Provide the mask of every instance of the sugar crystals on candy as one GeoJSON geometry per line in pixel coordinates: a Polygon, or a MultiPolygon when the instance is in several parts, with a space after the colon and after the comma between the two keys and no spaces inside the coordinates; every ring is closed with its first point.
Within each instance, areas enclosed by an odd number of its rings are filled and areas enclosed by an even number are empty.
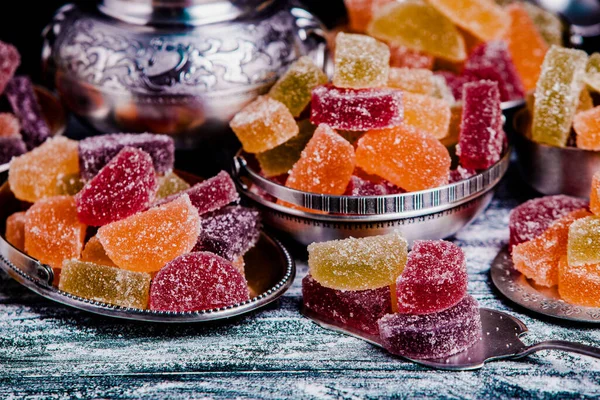
{"type": "Polygon", "coordinates": [[[568,237],[568,265],[574,267],[600,264],[600,217],[596,216],[591,216],[585,218],[579,219],[570,225],[568,237]]]}
{"type": "Polygon", "coordinates": [[[432,71],[428,69],[418,68],[390,68],[388,79],[387,86],[392,88],[399,89],[413,93],[427,95],[431,94],[434,88],[432,79],[433,75],[432,71]]]}
{"type": "Polygon", "coordinates": [[[13,246],[19,250],[24,251],[25,231],[26,212],[16,212],[9,216],[6,220],[5,237],[8,242],[13,246]]]}
{"type": "Polygon", "coordinates": [[[400,68],[422,68],[430,70],[433,68],[435,59],[431,54],[412,49],[396,43],[388,43],[390,50],[390,66],[400,68]]]}
{"type": "Polygon", "coordinates": [[[567,261],[567,257],[563,256],[559,264],[558,281],[558,291],[561,298],[568,303],[589,307],[600,307],[600,264],[577,266],[570,266],[567,261]]]}
{"type": "Polygon", "coordinates": [[[21,58],[19,53],[17,49],[13,46],[7,43],[0,41],[0,94],[3,93],[7,85],[14,75],[21,62],[21,58]]]}
{"type": "Polygon", "coordinates": [[[356,89],[377,87],[384,86],[388,80],[390,51],[387,45],[369,36],[354,34],[348,34],[341,32],[336,36],[335,61],[335,67],[333,79],[333,83],[336,87],[343,88],[352,88],[356,89]]]}
{"type": "Polygon", "coordinates": [[[600,106],[585,111],[579,112],[575,115],[573,122],[573,128],[577,135],[576,140],[578,149],[579,148],[596,151],[600,150],[600,106]]]}
{"type": "Polygon", "coordinates": [[[167,197],[184,191],[190,188],[190,185],[183,179],[173,172],[169,172],[166,175],[158,177],[158,189],[156,195],[156,199],[162,199],[167,197]]]}
{"type": "Polygon", "coordinates": [[[586,69],[585,82],[589,88],[596,92],[600,92],[600,53],[596,52],[590,55],[586,69]]]}
{"type": "Polygon", "coordinates": [[[353,196],[377,196],[395,194],[403,193],[403,189],[399,188],[391,183],[380,178],[376,181],[359,176],[353,175],[346,189],[344,195],[353,196]]]}
{"type": "Polygon", "coordinates": [[[438,99],[430,96],[406,92],[403,93],[404,115],[403,123],[413,127],[420,131],[428,133],[437,139],[441,139],[447,136],[451,117],[451,112],[450,105],[444,100],[438,99]]]}
{"type": "Polygon", "coordinates": [[[101,265],[116,267],[116,266],[108,256],[97,236],[93,236],[85,245],[81,255],[81,260],[83,261],[101,265]]]}

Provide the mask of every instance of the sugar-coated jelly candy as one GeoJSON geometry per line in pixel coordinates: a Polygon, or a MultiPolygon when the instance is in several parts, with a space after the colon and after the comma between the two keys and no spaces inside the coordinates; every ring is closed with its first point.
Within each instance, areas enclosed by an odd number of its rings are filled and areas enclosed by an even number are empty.
{"type": "Polygon", "coordinates": [[[576,115],[581,112],[590,110],[594,107],[593,100],[589,91],[587,88],[583,88],[580,94],[576,111],[576,115]]]}
{"type": "Polygon", "coordinates": [[[193,206],[188,195],[184,194],[171,202],[131,216],[125,219],[105,225],[98,230],[97,236],[110,259],[120,268],[142,272],[149,272],[158,271],[170,261],[181,255],[190,251],[196,243],[200,230],[200,222],[197,209],[193,206]]]}
{"type": "Polygon", "coordinates": [[[355,158],[353,146],[327,125],[321,124],[316,130],[312,138],[302,152],[300,159],[293,167],[286,182],[286,187],[312,193],[340,195],[344,193],[353,173],[355,166],[355,158]]]}
{"type": "Polygon", "coordinates": [[[157,182],[158,184],[158,188],[156,194],[156,199],[162,199],[170,196],[184,191],[190,188],[190,184],[173,172],[170,172],[165,175],[158,178],[157,182]]]}
{"type": "Polygon", "coordinates": [[[242,144],[244,150],[249,153],[260,153],[274,148],[284,143],[298,134],[299,130],[293,116],[284,104],[267,96],[260,96],[235,115],[231,121],[230,126],[242,144]]]}
{"type": "Polygon", "coordinates": [[[23,140],[19,137],[0,137],[0,165],[5,164],[9,162],[15,157],[23,155],[27,150],[26,146],[23,140]]]}
{"type": "Polygon", "coordinates": [[[548,45],[541,35],[526,9],[521,3],[516,3],[508,6],[506,10],[510,17],[511,21],[509,28],[504,35],[511,58],[523,84],[525,91],[528,92],[535,89],[540,72],[544,57],[548,49],[548,45]]]}
{"type": "Polygon", "coordinates": [[[364,32],[371,18],[372,18],[373,0],[344,0],[344,4],[346,8],[349,22],[349,26],[352,31],[357,32],[364,32]]]}
{"type": "Polygon", "coordinates": [[[395,128],[369,131],[358,141],[356,153],[357,166],[368,173],[377,175],[408,191],[417,191],[441,186],[448,183],[451,160],[448,150],[431,134],[419,131],[407,125],[403,125],[395,128]]]}
{"type": "Polygon", "coordinates": [[[34,202],[43,198],[57,195],[57,181],[60,175],[77,174],[79,170],[77,142],[63,137],[56,137],[48,140],[37,148],[13,160],[9,172],[9,183],[12,191],[18,199],[30,202],[34,202]]]}
{"type": "Polygon", "coordinates": [[[391,353],[415,359],[431,359],[447,357],[458,353],[474,345],[481,338],[482,328],[478,303],[473,297],[468,295],[453,307],[438,313],[422,315],[398,314],[388,314],[379,320],[380,337],[384,347],[391,353]]]}
{"type": "Polygon", "coordinates": [[[403,94],[404,116],[403,123],[416,129],[423,132],[429,133],[437,139],[441,139],[447,136],[448,132],[451,115],[450,105],[444,100],[438,99],[430,96],[405,92],[403,94]]]}
{"type": "Polygon", "coordinates": [[[85,245],[81,255],[81,260],[83,261],[101,265],[116,267],[116,264],[109,258],[100,241],[97,236],[93,236],[85,245]]]}
{"type": "Polygon", "coordinates": [[[500,100],[505,101],[518,100],[524,98],[525,94],[525,90],[523,84],[511,57],[508,50],[506,42],[499,40],[495,40],[480,45],[473,50],[465,63],[463,73],[470,81],[481,80],[490,80],[497,83],[500,94],[500,100]]]}
{"type": "Polygon", "coordinates": [[[158,174],[163,175],[171,171],[174,165],[174,143],[173,139],[165,135],[143,133],[145,134],[114,134],[104,135],[86,138],[79,142],[79,158],[81,171],[81,175],[84,180],[90,180],[125,147],[130,147],[139,149],[149,154],[152,158],[155,170],[158,174]]]}
{"type": "Polygon", "coordinates": [[[462,101],[454,104],[451,108],[451,115],[449,127],[448,134],[445,138],[441,139],[441,143],[448,148],[452,148],[452,147],[457,145],[459,140],[462,115],[462,101]]]}
{"type": "Polygon", "coordinates": [[[176,258],[159,271],[152,283],[150,291],[150,310],[185,312],[204,310],[224,307],[240,303],[249,300],[249,290],[244,276],[228,261],[214,254],[206,252],[193,252],[176,258]]]}
{"type": "Polygon", "coordinates": [[[457,25],[483,41],[488,41],[500,38],[509,26],[510,19],[506,12],[492,0],[429,0],[429,3],[457,25]]]}
{"type": "Polygon", "coordinates": [[[368,27],[367,32],[374,37],[392,44],[405,46],[411,49],[427,53],[437,57],[453,61],[463,61],[466,57],[466,51],[463,37],[452,22],[427,2],[420,0],[407,0],[400,2],[393,2],[381,8],[377,11],[368,27]]]}
{"type": "Polygon", "coordinates": [[[590,209],[595,215],[600,216],[600,171],[594,175],[592,182],[590,194],[590,209]]]}
{"type": "Polygon", "coordinates": [[[390,68],[387,86],[392,88],[399,89],[413,93],[426,95],[430,95],[434,88],[432,79],[433,75],[432,71],[428,69],[418,68],[390,68]]]}
{"type": "Polygon", "coordinates": [[[3,93],[7,85],[14,75],[21,62],[21,58],[19,53],[17,49],[13,46],[7,43],[0,41],[0,94],[3,93]]]}
{"type": "Polygon", "coordinates": [[[214,253],[232,262],[242,256],[256,244],[260,235],[260,216],[258,211],[244,207],[238,206],[227,207],[205,216],[201,220],[201,230],[196,244],[193,251],[205,251],[214,253]]]}
{"type": "Polygon", "coordinates": [[[535,99],[532,126],[532,138],[535,142],[561,147],[566,146],[583,83],[587,61],[587,55],[584,51],[553,46],[546,53],[535,92],[535,99]]]}
{"type": "Polygon", "coordinates": [[[477,174],[477,171],[476,171],[472,169],[468,169],[461,166],[459,166],[455,169],[450,171],[450,176],[449,183],[454,183],[471,178],[477,174]]]}
{"type": "Polygon", "coordinates": [[[543,9],[529,2],[521,2],[522,6],[526,9],[530,17],[536,26],[541,35],[549,46],[554,45],[563,46],[563,33],[564,29],[562,21],[558,16],[551,12],[543,9]]]}
{"type": "Polygon", "coordinates": [[[148,303],[151,277],[148,273],[129,271],[109,266],[75,260],[66,260],[63,265],[58,288],[63,291],[83,298],[128,308],[145,309],[148,303]]]}
{"type": "Polygon", "coordinates": [[[13,137],[22,138],[20,131],[21,130],[19,121],[15,115],[10,113],[0,113],[0,137],[13,137]]]}
{"type": "Polygon", "coordinates": [[[79,257],[83,248],[86,231],[86,225],[78,221],[75,199],[70,196],[56,196],[40,200],[30,207],[26,213],[25,228],[25,250],[27,254],[43,263],[47,264],[54,268],[61,268],[64,260],[79,257]]]}
{"type": "Polygon", "coordinates": [[[533,199],[526,202],[513,209],[510,213],[509,218],[509,225],[510,235],[509,246],[511,249],[518,244],[529,241],[542,234],[552,223],[571,212],[588,207],[587,201],[577,198],[564,195],[554,195],[533,199]]]}
{"type": "Polygon", "coordinates": [[[600,53],[596,52],[590,55],[586,68],[585,82],[589,88],[596,92],[600,92],[600,53]]]}
{"type": "Polygon", "coordinates": [[[458,75],[450,71],[436,71],[435,74],[443,78],[446,84],[450,89],[456,101],[460,101],[462,99],[463,91],[463,85],[473,80],[468,76],[458,75]]]}
{"type": "Polygon", "coordinates": [[[394,284],[398,276],[403,270],[406,263],[407,253],[407,242],[398,232],[386,235],[361,238],[351,238],[312,244],[308,246],[308,262],[310,273],[315,280],[325,287],[340,290],[360,290],[375,289],[394,284]]]}
{"type": "Polygon", "coordinates": [[[337,88],[330,85],[320,86],[313,90],[311,108],[311,122],[316,125],[327,124],[336,129],[355,131],[365,131],[370,129],[387,128],[401,124],[403,116],[402,92],[398,90],[381,88],[355,90],[337,88]]]}
{"type": "Polygon", "coordinates": [[[298,117],[311,101],[311,92],[314,87],[327,83],[328,79],[324,72],[317,66],[314,63],[310,57],[303,56],[293,63],[278,81],[274,85],[269,92],[270,97],[284,104],[290,111],[294,117],[298,117]]]}
{"type": "Polygon", "coordinates": [[[585,218],[579,219],[570,225],[568,237],[568,262],[569,266],[577,267],[579,266],[600,264],[600,217],[596,216],[591,216],[585,218]]]}
{"type": "Polygon", "coordinates": [[[364,35],[352,34],[348,34],[341,32],[336,36],[335,61],[335,66],[333,79],[333,83],[336,87],[357,89],[378,87],[385,86],[388,78],[390,53],[389,47],[384,43],[380,42],[372,37],[364,35]]]}
{"type": "Polygon", "coordinates": [[[199,183],[184,191],[168,197],[159,201],[156,205],[161,205],[169,202],[185,194],[189,196],[191,202],[198,211],[200,215],[217,210],[231,203],[239,201],[239,195],[236,190],[235,184],[227,172],[221,171],[220,173],[211,178],[199,183]]]}
{"type": "Polygon", "coordinates": [[[558,291],[561,299],[568,303],[589,307],[600,307],[600,264],[580,266],[573,267],[568,265],[567,257],[563,256],[559,264],[558,281],[558,291]]]}
{"type": "Polygon", "coordinates": [[[390,287],[386,286],[375,289],[354,291],[350,290],[336,290],[323,286],[309,274],[302,281],[302,294],[304,306],[314,312],[327,318],[373,335],[379,335],[378,319],[392,312],[390,287]]]}
{"type": "Polygon", "coordinates": [[[79,220],[90,226],[100,226],[123,219],[146,209],[154,198],[157,187],[155,173],[151,157],[143,151],[130,147],[126,147],[117,154],[106,166],[102,168],[96,176],[86,184],[76,197],[79,220]]]}
{"type": "Polygon", "coordinates": [[[298,123],[299,128],[299,132],[296,136],[284,143],[272,149],[262,153],[257,154],[256,157],[260,165],[262,173],[267,177],[272,177],[288,173],[296,162],[298,161],[303,150],[312,137],[316,128],[309,120],[303,120],[298,123]]]}
{"type": "Polygon", "coordinates": [[[431,70],[433,68],[435,59],[432,55],[416,50],[407,47],[399,44],[392,43],[388,43],[390,50],[390,66],[400,68],[422,68],[431,70]]]}
{"type": "Polygon", "coordinates": [[[9,102],[14,113],[18,118],[20,122],[22,135],[28,149],[30,150],[38,146],[51,136],[51,131],[42,113],[41,108],[36,97],[33,85],[31,81],[28,77],[15,77],[10,81],[6,87],[5,94],[9,102]]]}
{"type": "Polygon", "coordinates": [[[6,220],[5,237],[8,242],[13,246],[19,250],[24,251],[25,231],[26,212],[16,212],[9,216],[6,220]]]}
{"type": "Polygon", "coordinates": [[[597,151],[600,150],[600,106],[599,106],[586,111],[578,112],[573,119],[573,128],[577,135],[576,140],[578,148],[597,151]]]}
{"type": "Polygon", "coordinates": [[[567,252],[567,248],[569,228],[574,221],[591,215],[587,210],[582,209],[567,214],[551,224],[542,234],[529,241],[520,244],[512,249],[512,257],[515,268],[527,277],[533,280],[538,285],[549,287],[555,286],[558,282],[558,273],[559,261],[567,252]]]}
{"type": "Polygon", "coordinates": [[[368,179],[357,175],[353,175],[345,191],[344,195],[353,196],[375,196],[395,194],[403,193],[403,190],[389,182],[380,178],[376,180],[368,179]]]}
{"type": "Polygon", "coordinates": [[[57,183],[56,187],[57,195],[75,195],[81,191],[84,187],[84,183],[81,179],[79,173],[73,174],[61,174],[58,176],[57,183]]]}
{"type": "Polygon", "coordinates": [[[466,296],[468,279],[467,272],[465,254],[459,247],[452,243],[446,241],[420,240],[413,243],[411,251],[408,256],[404,270],[395,283],[398,303],[398,312],[408,314],[428,314],[442,311],[454,306],[466,296]]]}
{"type": "Polygon", "coordinates": [[[463,107],[459,143],[457,147],[457,153],[460,163],[463,167],[478,170],[483,170],[489,168],[501,159],[506,136],[503,130],[503,124],[500,97],[497,83],[490,81],[479,81],[465,84],[463,90],[463,107]]]}
{"type": "Polygon", "coordinates": [[[432,97],[444,100],[451,106],[452,106],[456,103],[456,99],[452,90],[446,82],[445,78],[439,75],[435,75],[431,77],[433,88],[430,94],[432,97]]]}

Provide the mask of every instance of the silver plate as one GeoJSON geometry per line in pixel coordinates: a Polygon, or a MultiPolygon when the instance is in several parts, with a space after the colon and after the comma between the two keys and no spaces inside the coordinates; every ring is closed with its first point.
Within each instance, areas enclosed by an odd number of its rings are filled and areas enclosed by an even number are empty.
{"type": "MultiPolygon", "coordinates": [[[[39,262],[13,247],[0,234],[0,267],[19,283],[36,293],[49,299],[68,306],[106,316],[124,319],[151,322],[174,323],[208,322],[238,316],[258,309],[278,299],[289,289],[295,277],[296,271],[295,263],[286,248],[276,239],[263,231],[257,245],[244,256],[246,276],[253,298],[245,302],[222,308],[192,312],[165,312],[119,307],[78,297],[62,291],[52,285],[53,277],[52,268],[39,262]]],[[[11,213],[21,210],[21,203],[15,199],[6,182],[0,189],[0,233],[5,231],[5,220],[11,213]]]]}
{"type": "Polygon", "coordinates": [[[574,305],[567,303],[560,298],[556,288],[547,288],[536,286],[521,273],[515,269],[507,247],[497,255],[492,264],[490,272],[493,284],[502,294],[515,303],[533,312],[560,319],[574,321],[594,323],[600,323],[600,308],[587,307],[574,305]]]}

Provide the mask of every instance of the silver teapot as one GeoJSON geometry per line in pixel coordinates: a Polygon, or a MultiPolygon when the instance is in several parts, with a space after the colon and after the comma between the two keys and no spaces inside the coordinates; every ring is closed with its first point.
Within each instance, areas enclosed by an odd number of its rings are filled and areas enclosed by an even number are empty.
{"type": "Polygon", "coordinates": [[[285,68],[301,55],[310,55],[320,67],[326,68],[328,58],[325,34],[321,24],[313,15],[292,0],[100,0],[88,6],[66,5],[59,10],[44,32],[43,64],[45,73],[70,111],[99,132],[156,132],[172,135],[180,147],[191,148],[212,135],[223,135],[233,115],[257,96],[266,92],[285,68]]]}

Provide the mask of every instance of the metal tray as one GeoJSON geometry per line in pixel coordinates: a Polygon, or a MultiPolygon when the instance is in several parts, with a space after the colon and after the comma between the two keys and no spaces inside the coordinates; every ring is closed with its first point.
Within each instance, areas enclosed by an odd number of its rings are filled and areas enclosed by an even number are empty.
{"type": "Polygon", "coordinates": [[[490,272],[492,281],[495,287],[507,298],[513,302],[533,312],[560,319],[572,321],[595,323],[600,323],[600,308],[587,307],[570,304],[561,299],[556,288],[546,288],[535,285],[523,275],[515,269],[507,247],[506,247],[499,252],[492,264],[490,272]]]}

